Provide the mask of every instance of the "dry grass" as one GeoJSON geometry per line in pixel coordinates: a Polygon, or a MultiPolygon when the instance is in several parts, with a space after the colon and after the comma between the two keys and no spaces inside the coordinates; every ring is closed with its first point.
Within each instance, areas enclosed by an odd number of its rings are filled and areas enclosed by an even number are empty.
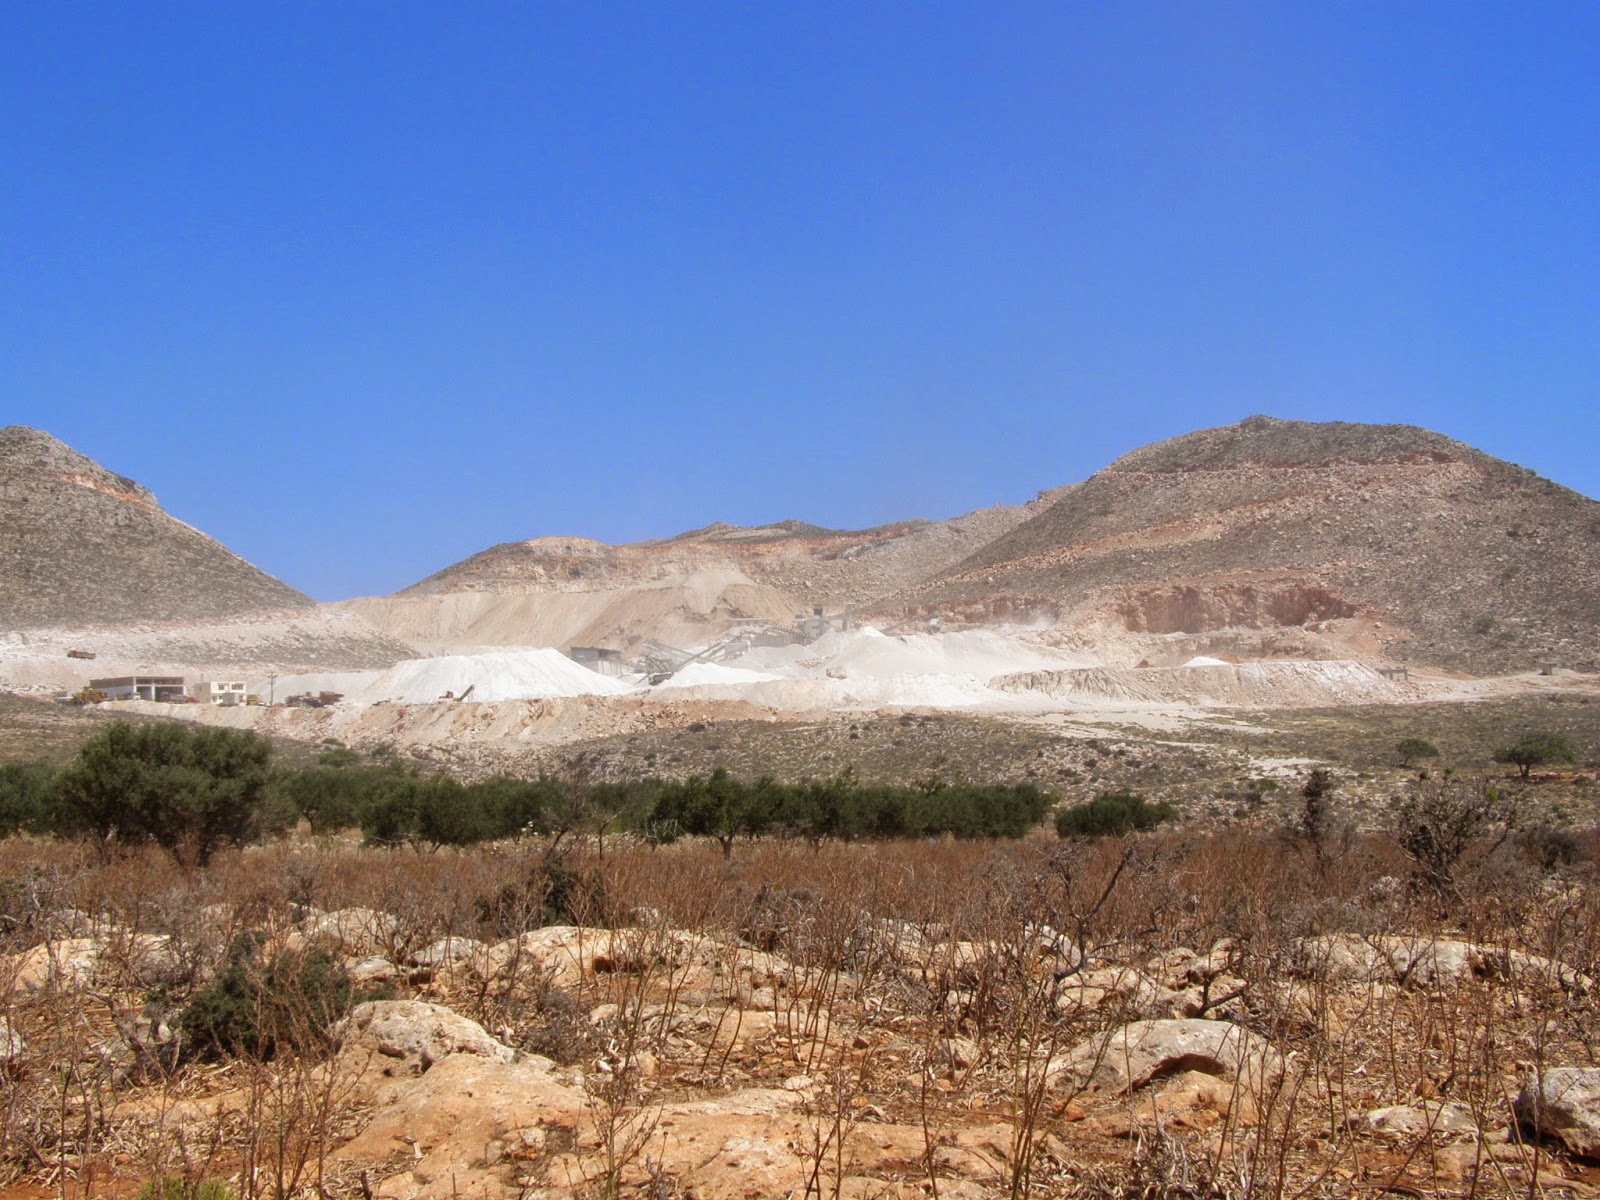
{"type": "MultiPolygon", "coordinates": [[[[800,1194],[864,1194],[905,1181],[930,1192],[978,1177],[994,1195],[1287,1196],[1382,1191],[1511,1196],[1583,1173],[1555,1150],[1525,1144],[1509,1124],[1509,1097],[1531,1063],[1595,1064],[1593,999],[1549,972],[1471,973],[1455,981],[1345,980],[1306,948],[1320,935],[1447,937],[1543,956],[1590,976],[1600,973],[1600,889],[1594,888],[1594,839],[1557,875],[1522,858],[1511,843],[1463,863],[1461,895],[1449,903],[1406,886],[1406,860],[1387,838],[1355,837],[1330,848],[1321,870],[1307,848],[1285,837],[1241,829],[1072,845],[1041,838],[1003,844],[741,845],[728,861],[712,846],[575,845],[561,860],[569,920],[608,933],[577,976],[558,985],[534,965],[483,979],[465,970],[411,971],[398,990],[450,1004],[513,1043],[590,1068],[590,1127],[600,1132],[576,1177],[581,1192],[671,1194],[671,1164],[649,1159],[654,1114],[671,1101],[807,1079],[800,1194]],[[1097,1044],[1152,1005],[1235,1021],[1289,1056],[1290,1071],[1252,1094],[1189,1103],[1182,1079],[1124,1095],[1084,1090],[1059,1068],[1074,1047],[1097,1044]],[[1379,1138],[1350,1124],[1370,1109],[1425,1101],[1458,1102],[1485,1136],[1379,1138]],[[861,1160],[860,1147],[921,1129],[917,1152],[861,1160]]],[[[303,911],[369,907],[398,918],[379,949],[397,962],[447,934],[493,942],[533,922],[551,852],[542,842],[425,854],[293,841],[226,854],[206,873],[185,873],[154,851],[102,860],[86,847],[16,839],[0,846],[7,945],[6,1012],[35,1055],[0,1085],[0,1165],[11,1179],[71,1196],[118,1194],[155,1173],[234,1177],[248,1194],[359,1195],[360,1181],[328,1172],[325,1155],[366,1119],[351,1091],[315,1058],[174,1066],[158,1035],[240,932],[283,938],[303,911]],[[108,949],[91,985],[26,990],[16,978],[22,955],[71,933],[92,933],[108,949]],[[225,1118],[215,1097],[243,1098],[225,1118]]]]}

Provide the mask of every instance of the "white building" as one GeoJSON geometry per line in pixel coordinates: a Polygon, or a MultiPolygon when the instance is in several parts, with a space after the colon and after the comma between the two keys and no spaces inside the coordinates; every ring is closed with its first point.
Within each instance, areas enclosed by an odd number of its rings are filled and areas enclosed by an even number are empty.
{"type": "Polygon", "coordinates": [[[193,698],[197,703],[225,706],[235,706],[247,704],[246,685],[244,681],[210,681],[193,684],[190,690],[193,698]]]}
{"type": "Polygon", "coordinates": [[[151,701],[184,703],[188,698],[188,692],[182,677],[154,676],[126,676],[90,680],[89,686],[114,700],[141,699],[151,701]]]}

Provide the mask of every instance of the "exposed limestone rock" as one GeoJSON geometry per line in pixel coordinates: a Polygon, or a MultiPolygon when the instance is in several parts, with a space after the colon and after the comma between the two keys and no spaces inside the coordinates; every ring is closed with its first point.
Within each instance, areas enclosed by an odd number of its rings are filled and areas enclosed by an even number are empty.
{"type": "Polygon", "coordinates": [[[435,942],[409,956],[408,961],[412,966],[436,968],[481,954],[485,949],[483,943],[468,937],[446,937],[435,942]]]}
{"type": "MultiPolygon", "coordinates": [[[[552,985],[568,989],[597,974],[669,970],[681,973],[680,983],[692,978],[698,988],[708,987],[715,972],[727,969],[728,950],[714,940],[680,931],[630,927],[617,929],[569,926],[547,926],[484,948],[470,958],[472,969],[487,980],[513,973],[542,973],[552,985]]],[[[754,966],[773,956],[746,951],[739,954],[740,961],[754,966]]]]}
{"type": "Polygon", "coordinates": [[[1395,982],[1409,987],[1430,988],[1456,983],[1478,976],[1542,980],[1571,991],[1587,993],[1594,989],[1594,980],[1569,965],[1520,951],[1454,940],[1392,935],[1362,936],[1342,933],[1306,939],[1298,947],[1298,969],[1305,974],[1323,974],[1336,981],[1395,982]]]}
{"type": "Polygon", "coordinates": [[[1517,1116],[1525,1126],[1544,1136],[1556,1138],[1574,1153],[1587,1158],[1600,1158],[1600,1068],[1557,1067],[1529,1077],[1525,1082],[1513,1106],[1517,1116]]]}
{"type": "Polygon", "coordinates": [[[505,1194],[504,1168],[542,1158],[551,1130],[563,1130],[569,1142],[578,1129],[587,1100],[582,1091],[558,1080],[544,1060],[528,1059],[515,1063],[470,1052],[446,1055],[380,1110],[363,1131],[335,1154],[339,1161],[360,1163],[381,1162],[403,1153],[407,1164],[374,1188],[376,1196],[423,1198],[505,1194]]]}
{"type": "Polygon", "coordinates": [[[107,976],[120,973],[138,976],[171,968],[174,962],[170,939],[161,935],[125,935],[113,930],[103,937],[76,937],[41,943],[10,959],[17,985],[27,991],[37,991],[47,988],[74,990],[90,986],[107,976]]]}
{"type": "Polygon", "coordinates": [[[1253,1090],[1264,1077],[1281,1071],[1281,1058],[1260,1036],[1230,1022],[1189,1019],[1141,1020],[1077,1046],[1055,1070],[1095,1090],[1127,1092],[1141,1087],[1155,1079],[1188,1070],[1214,1076],[1239,1078],[1241,1086],[1253,1090]]]}
{"type": "Polygon", "coordinates": [[[373,1001],[358,1005],[335,1028],[335,1036],[344,1048],[363,1047],[384,1056],[414,1062],[425,1070],[449,1055],[467,1054],[508,1063],[516,1057],[516,1051],[492,1038],[479,1024],[442,1006],[421,1001],[373,1001]]]}
{"type": "Polygon", "coordinates": [[[371,983],[381,982],[397,978],[400,973],[397,967],[388,959],[381,955],[366,955],[357,957],[346,958],[344,964],[346,972],[351,982],[358,986],[371,983]]]}
{"type": "Polygon", "coordinates": [[[1478,1125],[1470,1109],[1456,1102],[1385,1107],[1350,1117],[1349,1125],[1385,1137],[1402,1140],[1428,1135],[1439,1136],[1478,1134],[1478,1125]]]}
{"type": "Polygon", "coordinates": [[[1190,1014],[1185,1011],[1190,999],[1183,993],[1169,989],[1133,967],[1123,966],[1102,966],[1085,971],[1066,980],[1058,997],[1058,1005],[1063,1008],[1093,1008],[1108,1007],[1132,1016],[1147,1018],[1180,1018],[1190,1014]]]}
{"type": "Polygon", "coordinates": [[[64,990],[73,990],[88,986],[93,979],[103,949],[97,938],[75,937],[37,945],[13,958],[16,982],[23,990],[36,991],[52,986],[64,990]]]}
{"type": "Polygon", "coordinates": [[[308,939],[316,943],[328,944],[349,955],[370,955],[392,940],[398,926],[396,918],[390,914],[363,907],[353,907],[327,912],[315,912],[302,921],[302,930],[308,939]]]}

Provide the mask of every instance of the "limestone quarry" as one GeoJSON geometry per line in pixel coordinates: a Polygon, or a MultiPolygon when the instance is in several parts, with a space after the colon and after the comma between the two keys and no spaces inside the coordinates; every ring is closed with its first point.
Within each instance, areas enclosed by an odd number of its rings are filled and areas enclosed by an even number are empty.
{"type": "Polygon", "coordinates": [[[703,716],[706,704],[780,720],[883,710],[934,710],[1027,720],[1054,712],[1150,723],[1226,711],[1472,699],[1531,686],[1577,687],[1600,662],[1593,580],[1600,571],[1600,506],[1435,434],[1401,426],[1319,425],[1256,418],[1137,450],[1086,481],[945,521],[908,521],[860,531],[829,530],[794,521],[756,528],[715,525],[666,539],[616,547],[580,537],[544,537],[492,547],[395,594],[314,605],[159,510],[150,494],[33,430],[8,429],[0,444],[12,626],[0,639],[0,687],[38,697],[74,695],[96,679],[144,674],[244,680],[258,707],[170,715],[268,728],[292,736],[371,738],[419,748],[480,742],[482,750],[703,716]],[[67,536],[104,553],[85,574],[120,600],[102,602],[52,571],[67,536]],[[196,584],[158,594],[115,582],[155,564],[196,584]],[[273,708],[314,696],[317,714],[273,708]]]}

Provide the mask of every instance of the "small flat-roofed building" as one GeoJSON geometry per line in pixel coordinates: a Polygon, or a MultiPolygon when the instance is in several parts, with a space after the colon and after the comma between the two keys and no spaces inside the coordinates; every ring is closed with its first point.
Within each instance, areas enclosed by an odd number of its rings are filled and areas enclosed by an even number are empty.
{"type": "Polygon", "coordinates": [[[191,697],[199,703],[223,706],[241,706],[247,703],[247,690],[245,681],[207,681],[194,684],[190,690],[191,697]]]}
{"type": "Polygon", "coordinates": [[[188,701],[188,690],[182,677],[143,675],[134,675],[90,680],[90,687],[113,700],[142,699],[151,701],[180,703],[188,701]]]}
{"type": "Polygon", "coordinates": [[[597,647],[572,646],[569,651],[569,657],[574,661],[600,674],[615,677],[623,676],[626,672],[621,650],[597,647]]]}

